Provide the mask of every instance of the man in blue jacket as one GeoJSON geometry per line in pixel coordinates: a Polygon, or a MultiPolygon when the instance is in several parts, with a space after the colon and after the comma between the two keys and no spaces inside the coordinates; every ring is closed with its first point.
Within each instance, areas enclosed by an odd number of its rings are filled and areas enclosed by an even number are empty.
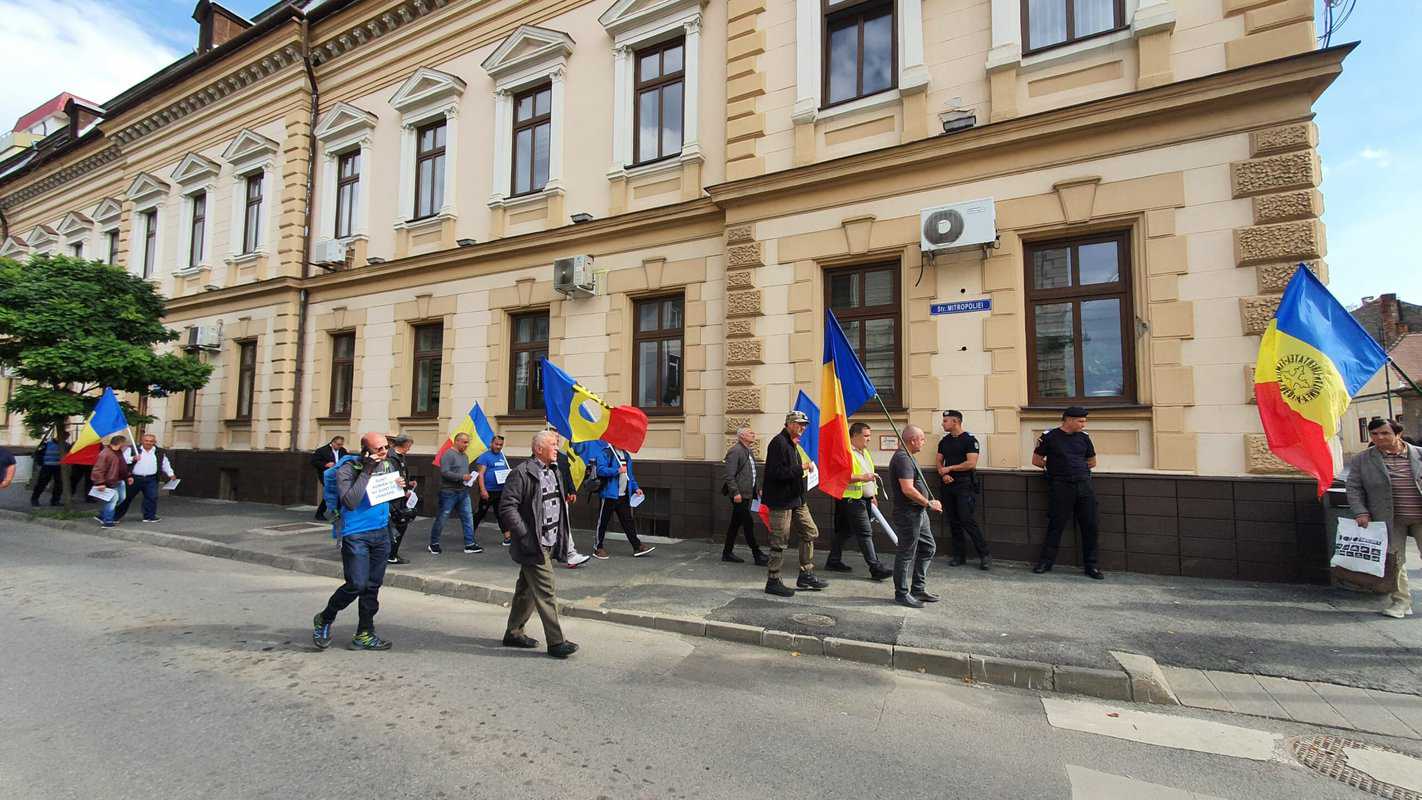
{"type": "Polygon", "coordinates": [[[643,495],[632,471],[632,459],[628,452],[608,445],[599,455],[596,464],[597,475],[601,481],[600,497],[601,505],[596,533],[594,556],[602,561],[610,558],[604,542],[608,524],[613,514],[617,515],[626,538],[633,548],[633,557],[642,557],[652,552],[656,548],[642,544],[637,536],[630,498],[643,495]]]}
{"type": "MultiPolygon", "coordinates": [[[[387,460],[388,446],[386,437],[379,433],[366,433],[361,438],[361,457],[345,456],[337,463],[336,481],[339,495],[339,514],[333,524],[332,536],[340,540],[344,582],[331,596],[326,607],[313,618],[313,641],[317,648],[326,649],[331,644],[331,627],[338,613],[358,600],[358,625],[349,649],[362,650],[389,650],[392,643],[377,636],[372,625],[379,608],[378,593],[383,581],[391,545],[389,530],[390,508],[388,502],[371,503],[367,491],[372,476],[395,471],[395,467],[387,460]]],[[[403,487],[405,482],[397,477],[397,484],[403,487]]]]}

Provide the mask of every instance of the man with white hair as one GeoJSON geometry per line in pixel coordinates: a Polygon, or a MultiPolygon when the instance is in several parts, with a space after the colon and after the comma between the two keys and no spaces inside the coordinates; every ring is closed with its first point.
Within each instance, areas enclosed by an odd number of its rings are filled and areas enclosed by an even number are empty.
{"type": "Polygon", "coordinates": [[[748,426],[741,426],[737,431],[737,441],[726,454],[724,461],[725,469],[722,493],[731,499],[731,516],[724,543],[722,561],[733,563],[743,563],[743,559],[735,555],[733,551],[738,529],[742,532],[753,557],[756,566],[766,566],[767,558],[760,550],[755,539],[752,506],[758,504],[760,495],[755,457],[752,447],[756,440],[756,433],[748,426]]]}
{"type": "Polygon", "coordinates": [[[939,597],[926,590],[926,576],[929,564],[937,550],[927,512],[942,512],[941,502],[932,497],[913,456],[923,449],[926,437],[922,428],[909,424],[901,433],[903,447],[892,457],[889,468],[892,489],[894,493],[893,524],[899,538],[894,565],[895,603],[912,608],[922,608],[925,603],[938,601],[939,597]]]}
{"type": "Polygon", "coordinates": [[[525,627],[535,610],[539,614],[548,643],[547,651],[550,657],[564,659],[576,652],[578,646],[564,638],[558,616],[552,560],[566,561],[570,538],[570,519],[566,498],[567,493],[557,467],[558,436],[552,431],[540,431],[532,437],[532,457],[521,462],[507,477],[498,507],[498,516],[502,528],[510,533],[510,556],[520,567],[506,631],[501,644],[507,647],[535,648],[538,642],[525,634],[525,627]]]}

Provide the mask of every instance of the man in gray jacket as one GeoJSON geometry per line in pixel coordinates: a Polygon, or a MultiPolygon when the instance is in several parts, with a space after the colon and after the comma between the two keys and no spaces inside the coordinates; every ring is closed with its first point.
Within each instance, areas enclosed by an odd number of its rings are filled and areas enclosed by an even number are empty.
{"type": "Polygon", "coordinates": [[[577,644],[565,640],[558,617],[555,585],[551,560],[566,561],[570,539],[570,519],[566,500],[567,490],[562,484],[557,466],[558,438],[556,432],[544,430],[533,435],[532,456],[513,469],[506,480],[498,505],[498,516],[501,527],[511,535],[510,556],[520,567],[503,646],[533,649],[539,643],[525,634],[524,628],[534,611],[538,611],[548,642],[548,654],[554,658],[565,659],[578,649],[577,644]]]}
{"type": "Polygon", "coordinates": [[[436,465],[440,475],[439,505],[430,536],[429,552],[436,556],[442,554],[441,535],[446,519],[455,508],[459,512],[464,534],[464,553],[469,554],[481,553],[482,549],[476,542],[472,514],[472,505],[468,491],[473,475],[466,452],[471,440],[468,434],[460,433],[453,438],[452,446],[441,455],[436,465]]]}
{"type": "Polygon", "coordinates": [[[767,558],[760,550],[755,539],[752,506],[758,507],[759,499],[758,476],[753,449],[757,434],[748,426],[742,426],[737,431],[737,441],[727,453],[724,460],[725,472],[722,492],[731,499],[731,518],[725,537],[722,561],[733,563],[744,563],[743,559],[735,555],[733,550],[738,529],[742,532],[757,566],[766,566],[767,558]]]}
{"type": "Polygon", "coordinates": [[[1411,534],[1422,548],[1422,449],[1401,439],[1402,426],[1391,420],[1375,419],[1368,426],[1372,447],[1352,458],[1346,483],[1348,500],[1358,525],[1365,528],[1373,521],[1385,523],[1388,531],[1388,556],[1396,570],[1396,585],[1382,614],[1399,619],[1413,614],[1406,570],[1407,537],[1411,534]]]}

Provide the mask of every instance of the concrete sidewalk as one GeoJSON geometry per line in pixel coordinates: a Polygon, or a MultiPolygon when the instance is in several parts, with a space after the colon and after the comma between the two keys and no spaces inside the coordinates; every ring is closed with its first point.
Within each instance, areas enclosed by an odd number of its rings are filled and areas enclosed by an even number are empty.
{"type": "MultiPolygon", "coordinates": [[[[1215,673],[1258,675],[1312,684],[1422,695],[1422,616],[1395,621],[1376,614],[1381,600],[1325,587],[1111,573],[1105,582],[1089,581],[1069,567],[1038,577],[1021,564],[1000,564],[987,574],[970,565],[951,569],[939,558],[930,572],[930,586],[944,601],[917,611],[893,605],[891,585],[868,581],[861,560],[850,575],[827,574],[831,588],[784,600],[763,595],[764,569],[720,562],[720,545],[703,541],[661,541],[651,557],[633,559],[625,539],[609,537],[612,559],[557,573],[560,599],[582,608],[752,627],[785,634],[789,645],[829,648],[822,641],[877,643],[909,652],[921,650],[1084,670],[1120,673],[1113,651],[1143,654],[1158,660],[1184,704],[1291,718],[1287,704],[1269,698],[1269,685],[1280,691],[1298,686],[1255,682],[1253,696],[1234,683],[1228,693],[1209,681],[1215,673]]],[[[240,551],[262,557],[324,561],[327,573],[339,558],[326,526],[312,523],[310,510],[165,496],[159,523],[141,523],[135,510],[119,530],[171,534],[226,545],[218,555],[240,551]]],[[[478,531],[484,554],[463,555],[457,525],[446,527],[446,552],[437,558],[425,552],[430,520],[421,518],[412,525],[403,552],[414,563],[391,568],[388,583],[418,582],[430,592],[467,583],[510,591],[517,575],[492,525],[478,531]]],[[[0,508],[29,512],[27,496],[16,487],[0,494],[0,508]]],[[[96,523],[84,519],[62,526],[98,532],[96,523]]],[[[584,553],[591,549],[591,533],[581,532],[576,537],[584,553]]]]}

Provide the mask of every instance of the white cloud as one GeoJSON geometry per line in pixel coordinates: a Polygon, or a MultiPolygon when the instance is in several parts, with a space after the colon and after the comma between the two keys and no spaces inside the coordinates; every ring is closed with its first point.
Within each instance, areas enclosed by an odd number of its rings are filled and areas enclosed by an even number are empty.
{"type": "Polygon", "coordinates": [[[1366,161],[1373,162],[1378,166],[1384,168],[1390,167],[1392,162],[1392,155],[1389,150],[1381,148],[1374,148],[1370,146],[1366,146],[1359,152],[1358,157],[1366,161]]]}
{"type": "Polygon", "coordinates": [[[42,3],[0,0],[0,51],[5,54],[9,79],[0,81],[0,125],[7,131],[16,119],[61,92],[68,91],[96,103],[102,103],[172,62],[179,55],[152,32],[149,26],[110,4],[85,0],[54,0],[42,3]]]}

